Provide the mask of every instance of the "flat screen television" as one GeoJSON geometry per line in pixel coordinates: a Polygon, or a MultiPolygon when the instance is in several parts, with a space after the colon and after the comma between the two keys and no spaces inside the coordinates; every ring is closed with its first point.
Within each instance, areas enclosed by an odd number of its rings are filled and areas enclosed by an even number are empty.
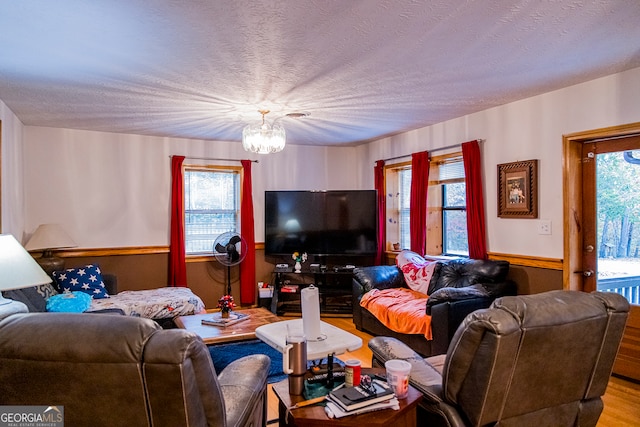
{"type": "Polygon", "coordinates": [[[270,255],[291,255],[294,251],[305,252],[311,255],[329,256],[334,255],[374,255],[377,249],[377,225],[376,190],[347,190],[343,191],[265,191],[265,254],[270,255]]]}

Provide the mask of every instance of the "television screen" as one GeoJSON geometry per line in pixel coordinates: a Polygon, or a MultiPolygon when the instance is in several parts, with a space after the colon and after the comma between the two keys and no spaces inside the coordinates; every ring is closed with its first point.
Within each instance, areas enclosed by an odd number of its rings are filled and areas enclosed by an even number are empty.
{"type": "Polygon", "coordinates": [[[294,251],[305,252],[311,255],[371,255],[376,253],[377,245],[377,214],[375,190],[353,190],[349,191],[265,191],[265,253],[269,255],[291,255],[294,251]]]}

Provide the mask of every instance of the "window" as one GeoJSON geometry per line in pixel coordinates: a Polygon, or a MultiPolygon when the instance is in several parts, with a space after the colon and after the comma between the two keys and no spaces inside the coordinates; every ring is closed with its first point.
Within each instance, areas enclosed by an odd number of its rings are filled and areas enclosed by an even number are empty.
{"type": "Polygon", "coordinates": [[[185,166],[184,181],[185,237],[185,249],[187,255],[204,254],[211,253],[215,239],[222,233],[239,230],[240,206],[240,168],[193,167],[185,166]]]}
{"type": "Polygon", "coordinates": [[[410,248],[410,200],[411,178],[411,168],[405,168],[398,171],[398,206],[399,228],[399,232],[400,236],[399,241],[401,248],[410,248]]]}
{"type": "Polygon", "coordinates": [[[466,220],[466,207],[465,182],[460,183],[442,184],[443,189],[442,206],[442,223],[443,237],[442,235],[443,246],[442,253],[449,255],[468,255],[467,225],[466,220]]]}
{"type": "MultiPolygon", "coordinates": [[[[428,200],[428,214],[427,249],[430,255],[468,255],[468,246],[466,222],[466,198],[464,176],[464,170],[461,153],[450,154],[431,159],[430,178],[428,200]]],[[[388,199],[387,204],[387,241],[391,243],[399,243],[401,248],[410,248],[410,207],[411,163],[405,163],[387,166],[385,176],[388,199]]]]}

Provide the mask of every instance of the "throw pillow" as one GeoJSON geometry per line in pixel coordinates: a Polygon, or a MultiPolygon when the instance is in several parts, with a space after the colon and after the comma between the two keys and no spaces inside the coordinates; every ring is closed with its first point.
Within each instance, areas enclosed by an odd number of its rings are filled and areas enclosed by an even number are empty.
{"type": "Polygon", "coordinates": [[[46,308],[48,312],[64,312],[81,313],[85,311],[90,307],[92,298],[87,293],[75,291],[73,292],[64,293],[51,296],[47,301],[46,308]]]}
{"type": "Polygon", "coordinates": [[[421,293],[427,295],[430,283],[435,269],[438,263],[437,261],[431,262],[428,261],[418,254],[414,252],[406,250],[402,250],[396,257],[396,263],[398,267],[403,273],[406,282],[408,287],[413,290],[421,293]]]}
{"type": "Polygon", "coordinates": [[[95,299],[108,298],[109,296],[106,290],[99,266],[91,264],[83,267],[68,269],[61,271],[54,271],[53,275],[56,285],[61,293],[65,292],[78,291],[86,293],[95,299]]]}
{"type": "Polygon", "coordinates": [[[46,300],[52,296],[58,294],[58,292],[52,284],[53,283],[47,283],[45,284],[36,286],[35,288],[38,293],[39,294],[46,300]]]}

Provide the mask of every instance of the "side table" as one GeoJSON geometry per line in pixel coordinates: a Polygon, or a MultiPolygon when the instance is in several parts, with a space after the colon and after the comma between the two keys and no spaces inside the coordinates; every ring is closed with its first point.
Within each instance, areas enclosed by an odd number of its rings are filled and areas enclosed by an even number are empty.
{"type": "MultiPolygon", "coordinates": [[[[409,385],[409,395],[404,399],[399,400],[400,410],[386,409],[334,419],[329,419],[324,410],[324,406],[320,404],[307,406],[292,410],[287,416],[287,408],[291,407],[297,403],[305,400],[303,396],[289,395],[288,379],[273,384],[273,390],[278,399],[279,427],[323,427],[327,426],[354,427],[372,426],[397,427],[416,427],[417,406],[423,395],[416,389],[409,385]]],[[[384,373],[384,369],[376,368],[363,369],[363,374],[384,373]]]]}

